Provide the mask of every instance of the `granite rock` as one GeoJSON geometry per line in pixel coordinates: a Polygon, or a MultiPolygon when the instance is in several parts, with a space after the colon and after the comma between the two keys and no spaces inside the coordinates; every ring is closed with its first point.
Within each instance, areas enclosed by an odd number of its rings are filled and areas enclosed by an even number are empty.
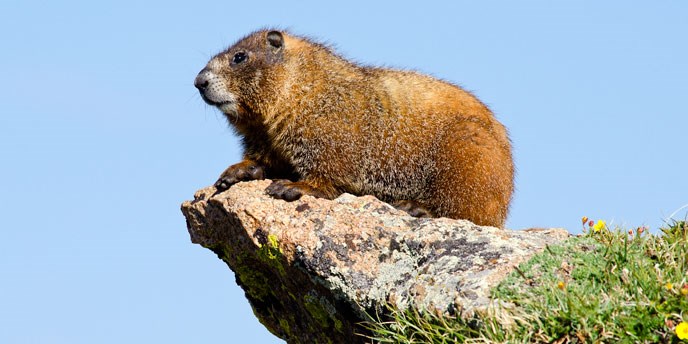
{"type": "Polygon", "coordinates": [[[235,274],[237,283],[243,288],[256,316],[273,334],[292,343],[349,343],[366,342],[365,331],[358,323],[367,319],[367,314],[384,313],[383,305],[390,304],[402,309],[413,307],[419,310],[468,317],[491,306],[490,290],[519,264],[550,245],[566,239],[569,235],[564,229],[535,229],[516,231],[478,226],[466,220],[413,218],[372,196],[357,197],[346,193],[333,200],[319,199],[308,196],[293,202],[273,199],[263,192],[270,180],[238,183],[220,194],[212,186],[198,191],[192,201],[183,202],[182,209],[192,241],[215,252],[235,274]]]}

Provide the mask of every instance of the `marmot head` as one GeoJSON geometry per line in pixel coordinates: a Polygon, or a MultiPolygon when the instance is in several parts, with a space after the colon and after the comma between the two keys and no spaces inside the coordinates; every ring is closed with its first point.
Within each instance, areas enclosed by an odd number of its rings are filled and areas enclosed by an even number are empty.
{"type": "Polygon", "coordinates": [[[251,34],[240,40],[226,50],[213,57],[195,79],[194,84],[206,103],[217,107],[230,118],[242,119],[248,113],[259,115],[264,112],[265,108],[279,91],[276,80],[280,80],[284,70],[283,63],[285,52],[285,34],[279,31],[269,30],[262,30],[251,34]]]}

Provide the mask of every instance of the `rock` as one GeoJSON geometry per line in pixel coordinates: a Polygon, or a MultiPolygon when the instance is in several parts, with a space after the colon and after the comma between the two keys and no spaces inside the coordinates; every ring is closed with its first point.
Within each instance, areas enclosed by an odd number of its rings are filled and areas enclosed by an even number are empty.
{"type": "Polygon", "coordinates": [[[382,304],[389,303],[401,309],[412,307],[431,312],[468,316],[490,305],[489,290],[512,271],[514,267],[551,244],[561,241],[570,235],[563,229],[538,229],[515,231],[479,226],[464,220],[414,218],[371,196],[357,197],[345,194],[334,200],[318,199],[308,196],[293,202],[273,199],[263,192],[270,180],[240,183],[215,196],[215,187],[208,187],[197,192],[193,201],[184,202],[182,206],[192,242],[212,250],[234,271],[237,283],[243,288],[256,316],[273,334],[292,343],[356,343],[365,341],[365,331],[358,323],[368,319],[366,315],[381,311],[382,304]]]}

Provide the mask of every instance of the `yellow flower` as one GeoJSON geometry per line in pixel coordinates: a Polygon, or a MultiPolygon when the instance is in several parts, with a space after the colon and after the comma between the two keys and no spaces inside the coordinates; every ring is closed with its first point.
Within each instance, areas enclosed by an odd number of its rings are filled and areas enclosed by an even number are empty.
{"type": "Polygon", "coordinates": [[[560,280],[557,284],[557,288],[561,289],[559,290],[564,290],[565,286],[565,283],[561,281],[560,280]]]}
{"type": "Polygon", "coordinates": [[[675,329],[677,335],[679,339],[684,340],[684,339],[688,339],[688,323],[684,321],[683,321],[677,325],[675,329]]]}
{"type": "Polygon", "coordinates": [[[588,221],[588,217],[584,216],[583,215],[582,219],[581,219],[583,224],[586,224],[588,221]]]}
{"type": "Polygon", "coordinates": [[[668,290],[672,290],[673,288],[673,284],[669,282],[667,284],[666,282],[665,288],[668,290]]]}
{"type": "Polygon", "coordinates": [[[606,227],[606,222],[603,220],[598,220],[596,224],[593,227],[593,228],[595,232],[599,232],[601,230],[606,227]]]}

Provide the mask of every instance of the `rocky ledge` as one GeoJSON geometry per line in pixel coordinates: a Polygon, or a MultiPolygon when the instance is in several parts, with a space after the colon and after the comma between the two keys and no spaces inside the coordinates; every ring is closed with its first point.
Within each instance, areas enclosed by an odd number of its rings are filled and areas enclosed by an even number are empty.
{"type": "Polygon", "coordinates": [[[488,292],[518,265],[551,244],[565,240],[569,235],[564,229],[535,229],[516,231],[478,226],[468,221],[447,219],[416,219],[371,196],[357,197],[346,193],[334,200],[317,199],[307,196],[292,203],[274,199],[263,192],[270,180],[239,183],[223,193],[216,194],[214,186],[199,190],[192,201],[183,202],[182,208],[192,241],[215,252],[235,274],[237,283],[243,288],[256,316],[273,334],[292,343],[349,343],[366,342],[365,331],[359,324],[367,319],[366,314],[384,313],[383,305],[390,304],[402,309],[413,307],[420,310],[466,317],[485,309],[491,304],[488,292]]]}

